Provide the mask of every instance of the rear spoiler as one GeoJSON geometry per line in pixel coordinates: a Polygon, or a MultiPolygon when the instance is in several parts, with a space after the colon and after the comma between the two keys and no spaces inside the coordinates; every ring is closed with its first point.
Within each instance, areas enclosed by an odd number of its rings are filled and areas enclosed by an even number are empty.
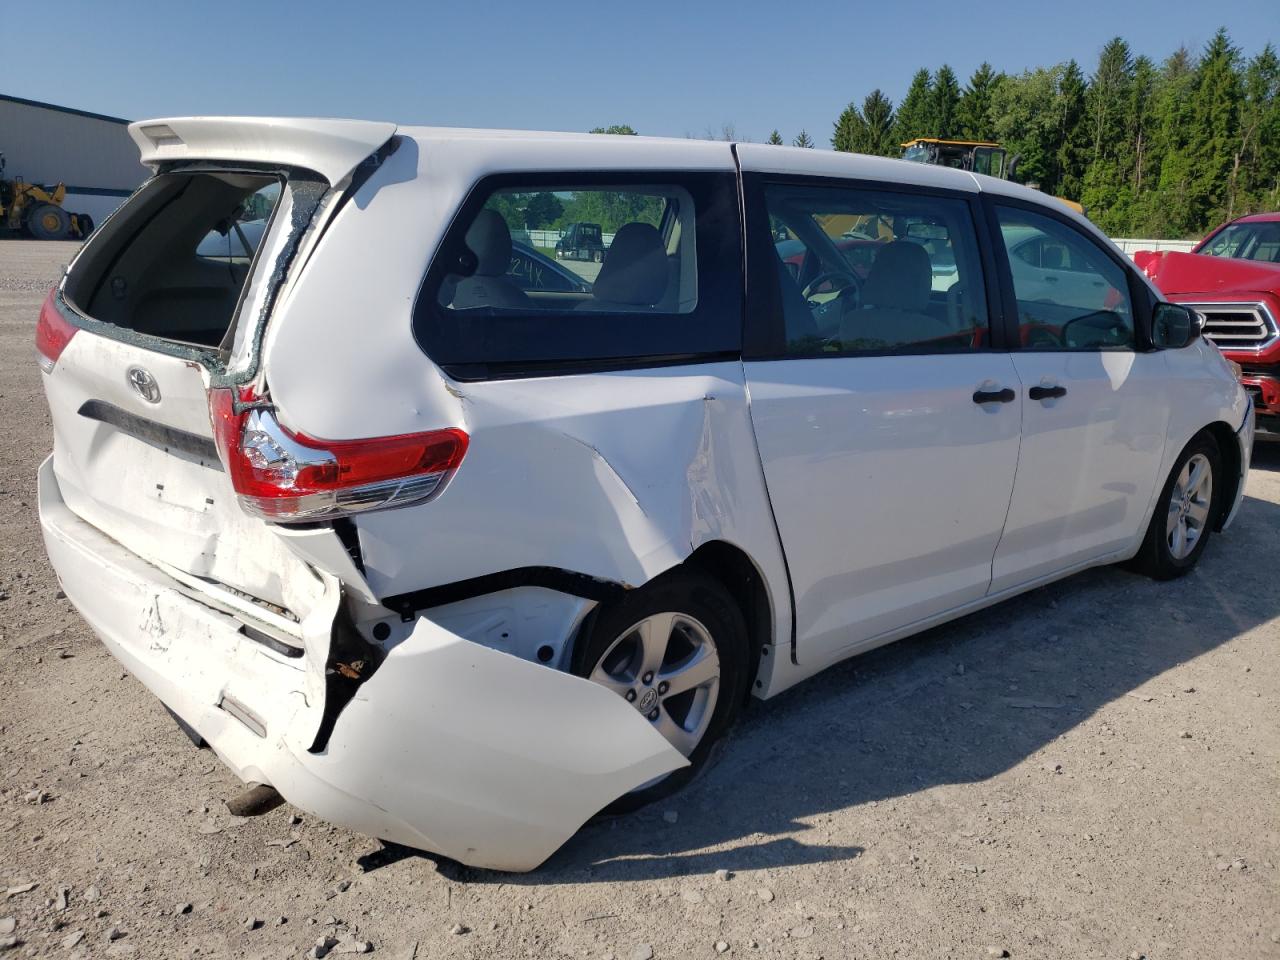
{"type": "Polygon", "coordinates": [[[364,160],[385,144],[396,132],[396,125],[388,122],[327,119],[244,117],[189,117],[140,121],[129,124],[129,132],[140,149],[141,161],[154,169],[163,162],[195,160],[262,163],[304,168],[319,173],[332,186],[341,182],[364,160]]]}

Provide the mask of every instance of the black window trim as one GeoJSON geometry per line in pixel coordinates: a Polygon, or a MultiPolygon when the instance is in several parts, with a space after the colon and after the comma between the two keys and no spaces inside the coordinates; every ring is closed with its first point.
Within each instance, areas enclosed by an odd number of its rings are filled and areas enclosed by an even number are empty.
{"type": "Polygon", "coordinates": [[[1008,352],[1006,306],[997,276],[989,228],[979,192],[863,178],[751,172],[742,173],[745,221],[746,283],[747,289],[743,338],[743,359],[753,361],[804,360],[852,360],[893,356],[949,356],[1008,352]],[[764,190],[770,184],[899,194],[959,200],[967,205],[977,244],[988,316],[989,336],[982,347],[963,350],[905,350],[901,348],[822,355],[791,354],[777,348],[786,341],[777,272],[771,258],[776,257],[770,236],[764,190]]]}
{"type": "Polygon", "coordinates": [[[1157,349],[1151,342],[1151,319],[1157,300],[1140,276],[1134,263],[1121,253],[1101,243],[1089,232],[1081,228],[1066,211],[1055,210],[1052,206],[1020,198],[991,194],[983,194],[986,219],[992,239],[991,247],[996,263],[1006,325],[1005,336],[1011,352],[1030,353],[1088,353],[1090,350],[1043,350],[1021,345],[1019,316],[1008,253],[999,224],[998,207],[1004,207],[1028,211],[1054,221],[1067,228],[1120,268],[1126,278],[1133,315],[1135,345],[1100,352],[1150,352],[1157,349]]]}
{"type": "MultiPolygon", "coordinates": [[[[741,359],[742,249],[741,198],[736,170],[699,170],[660,168],[585,169],[574,167],[551,170],[508,170],[486,174],[473,181],[448,223],[419,284],[411,314],[411,333],[419,349],[450,378],[461,383],[633,370],[731,361],[741,359]],[[505,188],[572,187],[678,186],[696,195],[692,180],[723,181],[722,190],[732,191],[733,211],[717,221],[715,231],[697,230],[695,236],[699,276],[699,301],[693,312],[678,314],[617,314],[621,317],[678,318],[692,322],[702,309],[730,313],[725,329],[732,329],[732,341],[723,349],[604,357],[471,362],[441,362],[421,335],[421,324],[434,318],[438,309],[434,299],[445,272],[476,213],[494,192],[505,188]],[[723,255],[723,263],[704,263],[704,250],[717,240],[707,234],[732,234],[725,242],[737,244],[736,253],[723,255]],[[719,302],[703,280],[709,273],[722,273],[731,266],[733,275],[724,279],[724,290],[733,290],[732,302],[719,302]]],[[[550,319],[560,314],[547,310],[539,315],[550,319]]]]}

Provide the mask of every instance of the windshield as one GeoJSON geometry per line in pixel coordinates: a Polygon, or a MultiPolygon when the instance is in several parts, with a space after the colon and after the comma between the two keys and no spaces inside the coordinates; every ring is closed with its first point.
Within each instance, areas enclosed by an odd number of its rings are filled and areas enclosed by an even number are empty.
{"type": "Polygon", "coordinates": [[[1264,222],[1236,223],[1227,226],[1214,235],[1198,252],[1205,255],[1276,263],[1280,263],[1280,221],[1264,222]]]}
{"type": "Polygon", "coordinates": [[[932,163],[931,153],[930,149],[926,145],[916,144],[905,149],[902,155],[902,159],[915,162],[928,163],[932,163]]]}

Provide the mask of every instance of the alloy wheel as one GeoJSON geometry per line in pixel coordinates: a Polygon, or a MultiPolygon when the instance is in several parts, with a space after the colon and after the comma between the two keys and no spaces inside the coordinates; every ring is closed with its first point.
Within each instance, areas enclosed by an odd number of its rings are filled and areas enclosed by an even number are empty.
{"type": "Polygon", "coordinates": [[[1210,516],[1213,491],[1213,471],[1208,458],[1202,453],[1196,453],[1186,462],[1174,483],[1170,496],[1166,529],[1166,539],[1171,556],[1177,560],[1184,560],[1194,551],[1204,532],[1210,516]]]}
{"type": "Polygon", "coordinates": [[[589,676],[591,680],[609,688],[632,704],[684,757],[691,755],[710,725],[719,693],[721,671],[718,652],[710,633],[701,622],[685,614],[674,612],[662,612],[648,616],[621,633],[606,649],[589,676]]]}

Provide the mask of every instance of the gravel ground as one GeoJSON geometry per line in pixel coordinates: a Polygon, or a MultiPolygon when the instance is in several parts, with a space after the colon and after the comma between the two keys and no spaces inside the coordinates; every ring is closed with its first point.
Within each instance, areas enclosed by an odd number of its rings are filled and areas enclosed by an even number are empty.
{"type": "Polygon", "coordinates": [[[196,751],[150,695],[109,657],[63,598],[43,554],[34,507],[36,466],[52,444],[31,343],[39,302],[73,245],[3,241],[0,251],[0,945],[16,937],[13,956],[303,957],[322,936],[396,958],[605,957],[974,958],[1280,957],[1280,702],[1280,590],[1266,560],[1280,540],[1280,447],[1260,446],[1238,525],[1211,543],[1197,573],[1177,583],[1155,584],[1117,569],[1095,570],[845,664],[747,713],[713,770],[662,808],[587,826],[537,873],[518,877],[471,870],[332,827],[286,805],[256,819],[233,820],[221,804],[241,787],[208,751],[196,751]]]}

